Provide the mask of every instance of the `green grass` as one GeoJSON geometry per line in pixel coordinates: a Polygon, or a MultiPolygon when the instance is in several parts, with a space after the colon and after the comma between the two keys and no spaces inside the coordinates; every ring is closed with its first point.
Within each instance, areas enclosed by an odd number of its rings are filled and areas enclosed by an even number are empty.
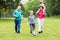
{"type": "Polygon", "coordinates": [[[21,25],[21,33],[19,34],[15,33],[14,28],[14,23],[13,19],[0,19],[0,40],[60,40],[60,18],[56,17],[49,17],[45,19],[44,30],[45,31],[41,34],[38,34],[38,25],[36,23],[36,30],[35,30],[37,35],[34,37],[31,36],[30,31],[30,27],[26,25],[26,18],[24,19],[21,25]]]}

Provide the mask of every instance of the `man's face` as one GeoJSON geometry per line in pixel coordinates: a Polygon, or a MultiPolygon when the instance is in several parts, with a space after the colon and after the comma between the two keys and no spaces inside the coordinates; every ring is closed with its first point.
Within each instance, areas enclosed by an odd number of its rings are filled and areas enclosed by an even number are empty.
{"type": "Polygon", "coordinates": [[[21,8],[21,6],[19,6],[18,5],[17,10],[20,10],[21,8]]]}

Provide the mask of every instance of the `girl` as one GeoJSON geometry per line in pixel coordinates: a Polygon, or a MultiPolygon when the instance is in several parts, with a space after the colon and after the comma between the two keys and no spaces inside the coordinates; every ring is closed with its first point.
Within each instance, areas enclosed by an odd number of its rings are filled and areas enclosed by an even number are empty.
{"type": "Polygon", "coordinates": [[[40,7],[36,13],[37,13],[38,17],[38,33],[42,33],[43,31],[44,19],[46,14],[45,13],[44,7],[42,6],[40,6],[40,7]]]}

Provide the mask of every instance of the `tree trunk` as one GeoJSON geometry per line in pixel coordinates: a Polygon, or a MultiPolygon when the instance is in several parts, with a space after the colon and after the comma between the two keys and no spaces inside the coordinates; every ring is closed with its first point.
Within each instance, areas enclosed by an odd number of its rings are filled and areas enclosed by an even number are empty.
{"type": "Polygon", "coordinates": [[[19,4],[20,0],[17,0],[17,7],[19,4]]]}
{"type": "Polygon", "coordinates": [[[0,19],[1,17],[1,11],[0,13],[0,19]]]}

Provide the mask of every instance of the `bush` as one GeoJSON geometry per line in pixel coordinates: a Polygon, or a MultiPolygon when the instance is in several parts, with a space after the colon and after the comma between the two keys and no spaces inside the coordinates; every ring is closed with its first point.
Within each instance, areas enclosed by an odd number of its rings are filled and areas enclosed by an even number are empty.
{"type": "Polygon", "coordinates": [[[34,11],[34,16],[36,12],[39,7],[40,0],[33,0],[29,1],[25,6],[24,4],[25,10],[24,16],[26,17],[29,16],[29,11],[32,10],[34,11]]]}
{"type": "Polygon", "coordinates": [[[60,0],[48,0],[50,1],[46,0],[45,1],[46,6],[46,10],[47,10],[49,15],[55,16],[56,15],[60,15],[60,0]]]}

